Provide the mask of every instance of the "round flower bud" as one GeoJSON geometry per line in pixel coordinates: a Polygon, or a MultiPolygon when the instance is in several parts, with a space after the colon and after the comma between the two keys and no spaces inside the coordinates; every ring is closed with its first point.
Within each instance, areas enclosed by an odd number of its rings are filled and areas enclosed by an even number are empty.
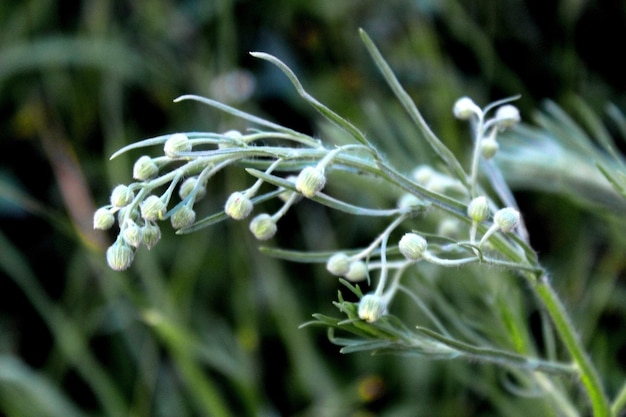
{"type": "Polygon", "coordinates": [[[150,195],[144,199],[140,206],[141,217],[148,221],[160,220],[165,212],[166,210],[166,206],[162,199],[154,195],[150,195]]]}
{"type": "Polygon", "coordinates": [[[133,178],[134,178],[140,181],[144,181],[149,180],[153,178],[157,175],[159,170],[156,164],[153,159],[148,156],[144,155],[139,158],[135,163],[133,167],[133,178]]]}
{"type": "Polygon", "coordinates": [[[106,256],[107,262],[110,268],[117,271],[121,271],[126,269],[130,266],[132,262],[134,257],[134,253],[132,249],[127,244],[123,243],[116,242],[108,248],[106,252],[106,256]]]}
{"type": "Polygon", "coordinates": [[[358,310],[358,314],[361,319],[371,323],[377,320],[385,313],[386,309],[386,304],[383,297],[373,294],[365,294],[361,299],[359,303],[358,310]]]}
{"type": "Polygon", "coordinates": [[[437,234],[441,236],[446,236],[444,237],[452,238],[456,240],[460,234],[461,230],[459,221],[455,218],[447,217],[438,223],[437,228],[437,234]]]}
{"type": "Polygon", "coordinates": [[[146,246],[148,250],[152,249],[159,241],[161,237],[161,232],[159,226],[151,222],[147,222],[144,226],[142,232],[142,243],[146,246]]]}
{"type": "Polygon", "coordinates": [[[273,237],[277,230],[277,226],[275,222],[269,214],[263,213],[253,218],[249,225],[249,229],[257,240],[267,240],[273,237]]]}
{"type": "Polygon", "coordinates": [[[426,165],[421,165],[414,169],[411,175],[414,180],[418,183],[423,185],[430,181],[432,177],[436,174],[434,170],[430,166],[426,165]]]}
{"type": "Polygon", "coordinates": [[[482,157],[486,159],[490,159],[494,157],[497,152],[499,148],[499,145],[495,139],[491,137],[481,139],[480,144],[480,149],[482,157]]]}
{"type": "Polygon", "coordinates": [[[302,193],[305,196],[309,198],[313,197],[324,188],[326,182],[326,178],[323,170],[317,167],[306,167],[301,171],[296,180],[296,189],[302,193]]]}
{"type": "Polygon", "coordinates": [[[489,207],[487,199],[483,196],[480,196],[473,199],[469,204],[467,209],[467,213],[470,218],[475,222],[479,223],[487,219],[489,215],[489,207]]]}
{"type": "Polygon", "coordinates": [[[196,216],[195,212],[192,208],[187,205],[184,205],[172,214],[170,219],[172,227],[175,229],[181,229],[185,227],[189,226],[195,222],[196,216]]]}
{"type": "Polygon", "coordinates": [[[521,119],[519,111],[515,106],[508,104],[499,107],[496,112],[495,117],[496,118],[498,127],[502,130],[511,127],[520,122],[521,119]]]}
{"type": "Polygon", "coordinates": [[[520,219],[520,213],[515,209],[510,207],[506,207],[497,211],[494,216],[494,222],[502,232],[509,232],[513,230],[519,223],[520,219]]]}
{"type": "MultiPolygon", "coordinates": [[[[242,136],[241,132],[240,132],[236,130],[230,130],[222,134],[228,138],[232,138],[234,142],[239,142],[242,136]]],[[[218,149],[222,149],[231,148],[235,146],[233,142],[229,141],[224,141],[226,142],[220,142],[218,145],[218,149]]]]}
{"type": "Polygon", "coordinates": [[[455,103],[453,107],[453,113],[456,118],[462,120],[468,120],[473,116],[482,114],[482,112],[478,106],[471,99],[467,97],[463,97],[458,99],[455,103]]]}
{"type": "Polygon", "coordinates": [[[165,155],[171,158],[176,158],[180,152],[187,152],[191,151],[192,147],[188,137],[182,133],[177,133],[170,136],[167,140],[164,145],[164,151],[165,155]]]}
{"type": "Polygon", "coordinates": [[[423,206],[426,204],[425,201],[414,195],[413,194],[405,193],[397,200],[397,207],[401,209],[413,207],[423,206]]]}
{"type": "Polygon", "coordinates": [[[94,229],[107,230],[111,228],[115,222],[115,217],[109,209],[102,207],[98,209],[94,214],[93,221],[93,225],[94,229]]]}
{"type": "Polygon", "coordinates": [[[142,236],[142,229],[133,221],[127,221],[124,225],[121,232],[123,240],[129,245],[133,247],[138,247],[142,242],[143,237],[142,236]]]}
{"type": "Polygon", "coordinates": [[[112,192],[110,197],[110,201],[113,206],[118,208],[126,206],[131,203],[134,197],[133,191],[126,185],[120,184],[114,188],[112,192]]]}
{"type": "Polygon", "coordinates": [[[348,256],[344,252],[340,252],[331,256],[328,260],[326,264],[326,269],[332,274],[336,276],[343,276],[349,272],[350,266],[350,261],[348,256]]]}
{"type": "Polygon", "coordinates": [[[224,210],[227,215],[232,218],[236,220],[240,220],[244,219],[249,216],[253,209],[253,203],[244,193],[240,192],[233,192],[226,201],[224,210]]]}
{"type": "MultiPolygon", "coordinates": [[[[179,195],[181,199],[185,199],[189,196],[196,186],[198,182],[198,177],[190,177],[183,182],[179,188],[179,195]]],[[[206,189],[201,185],[196,192],[194,198],[194,202],[198,201],[203,198],[206,194],[206,189]]]]}
{"type": "Polygon", "coordinates": [[[415,261],[420,259],[427,248],[427,241],[421,236],[415,233],[405,233],[399,242],[399,250],[407,259],[415,261]]]}
{"type": "Polygon", "coordinates": [[[364,261],[358,260],[359,261],[354,261],[350,263],[348,272],[344,276],[347,280],[354,282],[358,282],[363,280],[367,278],[368,274],[368,270],[364,261]]]}

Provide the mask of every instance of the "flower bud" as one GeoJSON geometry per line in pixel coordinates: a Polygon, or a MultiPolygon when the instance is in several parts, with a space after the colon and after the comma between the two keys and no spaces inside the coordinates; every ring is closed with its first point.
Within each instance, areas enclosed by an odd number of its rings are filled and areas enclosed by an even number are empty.
{"type": "Polygon", "coordinates": [[[140,181],[144,181],[149,180],[153,178],[157,175],[159,170],[156,164],[153,159],[148,156],[144,155],[139,158],[135,163],[133,167],[133,178],[134,178],[140,181]]]}
{"type": "Polygon", "coordinates": [[[368,270],[364,261],[358,260],[359,261],[354,261],[350,263],[348,272],[344,276],[347,280],[354,282],[358,282],[363,280],[367,278],[368,274],[368,270]]]}
{"type": "Polygon", "coordinates": [[[419,184],[424,185],[429,182],[436,173],[430,166],[426,165],[421,165],[414,169],[411,175],[414,180],[419,184]]]}
{"type": "Polygon", "coordinates": [[[455,103],[453,107],[453,113],[456,118],[462,120],[467,120],[474,116],[478,116],[482,114],[482,110],[468,97],[463,97],[458,99],[455,103]]]}
{"type": "Polygon", "coordinates": [[[401,209],[407,209],[412,207],[416,207],[423,206],[427,204],[425,201],[414,195],[409,193],[403,193],[397,201],[397,207],[401,209]]]}
{"type": "MultiPolygon", "coordinates": [[[[198,177],[190,177],[185,180],[181,185],[179,189],[179,195],[181,199],[185,199],[189,196],[196,186],[198,182],[198,177]]],[[[194,199],[194,202],[198,201],[203,198],[206,194],[206,190],[204,187],[200,186],[196,192],[194,199]]]]}
{"type": "Polygon", "coordinates": [[[126,243],[116,242],[108,248],[106,252],[106,256],[107,262],[110,268],[117,271],[121,271],[127,269],[131,264],[133,260],[134,256],[134,252],[126,243]]]}
{"type": "Polygon", "coordinates": [[[519,223],[520,217],[520,213],[515,209],[510,207],[506,207],[497,211],[494,216],[494,222],[502,232],[509,232],[513,230],[519,223]]]}
{"type": "MultiPolygon", "coordinates": [[[[292,196],[295,192],[295,191],[289,189],[285,189],[284,191],[279,194],[279,197],[283,202],[287,202],[292,196]]],[[[286,180],[291,182],[295,184],[296,182],[297,177],[292,175],[286,178],[286,180]]],[[[295,199],[294,203],[299,201],[302,197],[302,195],[298,194],[299,198],[295,199]]]]}
{"type": "Polygon", "coordinates": [[[483,196],[480,196],[473,199],[469,204],[467,210],[468,215],[474,222],[479,223],[487,219],[489,215],[489,207],[487,199],[483,196]]]}
{"type": "Polygon", "coordinates": [[[489,159],[493,158],[499,149],[499,145],[495,139],[496,138],[489,137],[481,139],[480,144],[480,150],[481,154],[484,159],[489,159]]]}
{"type": "MultiPolygon", "coordinates": [[[[240,132],[236,130],[230,130],[228,131],[223,133],[223,135],[229,138],[233,139],[234,142],[239,142],[242,136],[241,132],[240,132]]],[[[224,149],[231,148],[235,146],[233,142],[227,141],[229,142],[225,141],[224,142],[220,142],[218,145],[218,149],[224,149]]]]}
{"type": "Polygon", "coordinates": [[[495,117],[497,121],[497,124],[500,130],[503,130],[507,128],[511,127],[520,122],[521,119],[519,111],[515,106],[508,104],[499,107],[496,112],[495,117]]]}
{"type": "Polygon", "coordinates": [[[420,259],[427,248],[427,241],[421,236],[415,233],[407,233],[400,239],[399,246],[399,250],[407,259],[415,261],[420,259]]]}
{"type": "Polygon", "coordinates": [[[182,133],[177,133],[170,136],[167,140],[164,145],[164,151],[165,155],[171,158],[176,158],[180,152],[187,152],[191,151],[192,147],[188,137],[182,133]]]}
{"type": "Polygon", "coordinates": [[[142,243],[146,246],[148,250],[152,249],[159,241],[161,237],[161,232],[159,226],[151,222],[147,222],[144,226],[142,230],[142,243]]]}
{"type": "Polygon", "coordinates": [[[112,192],[110,197],[110,201],[113,206],[118,208],[126,206],[131,203],[134,197],[133,191],[126,185],[120,184],[114,188],[112,192]]]}
{"type": "Polygon", "coordinates": [[[109,209],[102,207],[98,209],[94,214],[93,221],[93,225],[94,229],[107,230],[112,227],[115,222],[115,217],[109,209]]]}
{"type": "Polygon", "coordinates": [[[361,319],[371,323],[375,321],[381,317],[385,312],[387,307],[383,297],[379,296],[375,294],[365,294],[361,299],[359,303],[358,310],[358,314],[361,319]]]}
{"type": "Polygon", "coordinates": [[[273,237],[277,230],[277,226],[275,222],[269,214],[263,213],[253,218],[249,225],[249,229],[255,237],[259,240],[267,240],[273,237]]]}
{"type": "Polygon", "coordinates": [[[317,167],[306,167],[301,171],[296,180],[296,189],[302,193],[305,196],[309,198],[313,197],[324,188],[326,182],[326,178],[323,170],[317,167]]]}
{"type": "Polygon", "coordinates": [[[225,213],[230,217],[236,220],[240,220],[244,219],[249,216],[253,209],[253,203],[244,193],[240,192],[235,192],[230,195],[225,204],[225,213]]]}
{"type": "Polygon", "coordinates": [[[181,207],[172,214],[170,219],[172,227],[175,229],[181,229],[185,227],[189,226],[195,222],[196,216],[195,211],[187,205],[184,205],[181,207]]]}
{"type": "Polygon", "coordinates": [[[162,219],[162,217],[166,210],[166,206],[162,199],[154,195],[150,195],[144,199],[140,206],[141,217],[148,221],[153,221],[162,219]]]}
{"type": "Polygon", "coordinates": [[[344,252],[340,252],[331,256],[328,260],[326,264],[326,269],[332,274],[336,276],[343,276],[349,272],[350,266],[350,261],[348,256],[344,252]]]}
{"type": "Polygon", "coordinates": [[[124,225],[121,232],[123,240],[129,245],[136,248],[142,243],[142,229],[133,221],[129,219],[124,225]]]}

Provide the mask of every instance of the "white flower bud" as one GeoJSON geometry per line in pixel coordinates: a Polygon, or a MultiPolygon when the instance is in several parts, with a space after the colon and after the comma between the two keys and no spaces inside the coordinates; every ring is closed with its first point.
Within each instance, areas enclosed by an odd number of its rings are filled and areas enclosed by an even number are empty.
{"type": "Polygon", "coordinates": [[[133,247],[139,247],[142,242],[142,235],[143,231],[134,221],[130,220],[124,224],[121,232],[123,240],[129,245],[133,247]]]}
{"type": "Polygon", "coordinates": [[[165,143],[164,147],[164,151],[165,155],[171,158],[176,158],[180,152],[187,152],[191,151],[192,147],[188,137],[182,133],[177,133],[170,136],[165,143]]]}
{"type": "Polygon", "coordinates": [[[495,116],[499,129],[502,130],[511,127],[520,122],[521,119],[519,111],[515,106],[508,104],[499,107],[496,112],[495,116]]]}
{"type": "Polygon", "coordinates": [[[153,221],[162,219],[162,217],[166,210],[166,206],[162,199],[154,195],[150,195],[144,199],[140,206],[141,217],[148,221],[153,221]]]}
{"type": "MultiPolygon", "coordinates": [[[[196,186],[198,182],[198,177],[190,177],[183,182],[179,188],[179,195],[182,200],[188,197],[196,186]]],[[[198,201],[203,198],[206,194],[206,190],[204,187],[200,186],[196,192],[194,199],[194,202],[198,201]]]]}
{"type": "Polygon", "coordinates": [[[113,206],[118,208],[126,206],[131,203],[134,197],[133,191],[126,185],[120,184],[114,188],[112,192],[110,197],[110,201],[113,206]]]}
{"type": "Polygon", "coordinates": [[[349,272],[350,266],[350,261],[348,256],[344,252],[340,252],[331,256],[328,260],[326,264],[326,269],[332,274],[336,276],[343,276],[349,272]]]}
{"type": "Polygon", "coordinates": [[[494,157],[497,152],[499,148],[499,144],[497,143],[496,138],[489,137],[481,139],[480,144],[480,150],[481,154],[484,159],[490,159],[494,157]]]}
{"type": "Polygon", "coordinates": [[[456,118],[462,120],[467,120],[474,116],[479,116],[482,114],[482,110],[468,97],[463,97],[458,99],[455,103],[453,107],[453,113],[456,118]]]}
{"type": "Polygon", "coordinates": [[[379,319],[386,311],[387,307],[383,297],[373,294],[365,294],[361,299],[359,303],[358,310],[359,318],[368,322],[373,322],[379,319]]]}
{"type": "Polygon", "coordinates": [[[146,246],[148,250],[152,249],[159,241],[161,237],[161,232],[159,226],[151,222],[147,222],[144,226],[142,232],[143,230],[142,237],[142,243],[146,246]]]}
{"type": "Polygon", "coordinates": [[[181,229],[185,227],[189,226],[195,222],[196,216],[195,211],[187,205],[184,205],[172,214],[170,219],[172,227],[175,229],[181,229]]]}
{"type": "Polygon", "coordinates": [[[368,274],[368,270],[364,261],[358,260],[359,261],[354,261],[350,263],[348,272],[344,275],[347,280],[354,282],[358,282],[363,280],[367,278],[368,274]]]}
{"type": "Polygon", "coordinates": [[[399,242],[399,250],[407,259],[415,261],[420,259],[427,248],[427,241],[421,236],[415,233],[405,233],[399,242]]]}
{"type": "Polygon", "coordinates": [[[111,228],[115,222],[115,217],[108,208],[102,207],[95,211],[93,219],[93,225],[94,229],[107,230],[111,228]]]}
{"type": "Polygon", "coordinates": [[[296,189],[302,193],[305,196],[309,198],[313,197],[324,188],[326,182],[326,178],[323,170],[317,167],[306,167],[301,171],[296,180],[296,189]]]}
{"type": "Polygon", "coordinates": [[[426,165],[421,165],[414,169],[411,175],[414,180],[419,184],[423,185],[430,181],[431,179],[436,173],[430,166],[426,165]]]}
{"type": "Polygon", "coordinates": [[[253,209],[253,203],[244,193],[240,192],[235,192],[230,195],[225,204],[225,213],[230,217],[236,220],[240,220],[244,219],[249,216],[253,209]]]}
{"type": "Polygon", "coordinates": [[[259,240],[267,240],[273,237],[277,231],[277,227],[276,223],[269,214],[263,213],[253,218],[249,225],[249,229],[255,237],[259,240]]]}
{"type": "Polygon", "coordinates": [[[144,155],[139,158],[135,163],[133,167],[133,178],[134,178],[140,181],[144,181],[149,180],[153,178],[157,175],[159,170],[156,164],[153,159],[148,156],[144,155]]]}
{"type": "MultiPolygon", "coordinates": [[[[239,131],[235,130],[230,130],[228,131],[223,133],[223,135],[234,140],[235,141],[239,142],[240,138],[241,140],[242,135],[239,131]]],[[[218,145],[218,149],[224,149],[231,148],[235,146],[232,142],[220,142],[218,145]]]]}
{"type": "Polygon", "coordinates": [[[397,204],[397,208],[403,209],[413,207],[423,206],[426,204],[425,201],[414,195],[413,194],[405,193],[398,199],[397,204]]]}
{"type": "Polygon", "coordinates": [[[128,245],[124,243],[120,243],[116,242],[108,248],[106,252],[106,256],[107,262],[110,268],[117,271],[121,271],[127,269],[132,263],[134,256],[134,252],[128,245]]]}
{"type": "Polygon", "coordinates": [[[470,218],[475,222],[479,223],[487,219],[489,215],[489,205],[487,200],[485,196],[480,196],[473,199],[469,204],[467,209],[467,213],[470,218]]]}
{"type": "Polygon", "coordinates": [[[494,222],[502,232],[509,232],[513,230],[519,223],[520,219],[520,213],[515,209],[510,207],[506,207],[497,211],[494,216],[494,222]]]}

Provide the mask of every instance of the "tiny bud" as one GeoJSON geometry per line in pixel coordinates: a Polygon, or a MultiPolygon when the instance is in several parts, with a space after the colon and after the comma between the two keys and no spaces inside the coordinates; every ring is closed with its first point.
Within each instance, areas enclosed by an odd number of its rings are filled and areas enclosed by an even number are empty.
{"type": "Polygon", "coordinates": [[[509,232],[513,230],[519,223],[520,217],[520,213],[512,207],[508,207],[499,210],[495,213],[494,218],[494,222],[502,232],[509,232]]]}
{"type": "Polygon", "coordinates": [[[385,313],[386,309],[386,304],[383,299],[383,297],[373,294],[365,294],[361,299],[359,303],[358,310],[358,314],[361,319],[371,323],[377,320],[385,313]]]}
{"type": "Polygon", "coordinates": [[[124,243],[120,243],[116,242],[108,248],[106,252],[106,256],[107,262],[110,268],[117,271],[121,271],[127,269],[131,264],[133,260],[134,256],[134,252],[128,245],[124,243]]]}
{"type": "Polygon", "coordinates": [[[348,256],[344,252],[340,252],[331,256],[328,260],[326,264],[326,269],[332,274],[336,276],[343,276],[349,272],[350,266],[350,261],[348,256]]]}
{"type": "Polygon", "coordinates": [[[165,155],[171,158],[176,158],[180,152],[187,152],[191,151],[192,147],[188,137],[182,133],[177,133],[170,136],[165,143],[164,147],[164,151],[165,155]]]}
{"type": "Polygon", "coordinates": [[[148,221],[160,220],[165,212],[166,210],[166,206],[162,199],[154,195],[150,195],[144,199],[144,200],[140,205],[141,217],[148,221]]]}
{"type": "Polygon", "coordinates": [[[427,241],[421,236],[415,233],[407,233],[400,239],[399,246],[399,250],[407,259],[415,261],[420,259],[427,248],[427,241]]]}
{"type": "Polygon", "coordinates": [[[103,207],[96,210],[94,214],[93,221],[93,225],[94,229],[107,230],[111,228],[115,222],[115,217],[109,209],[103,207]]]}
{"type": "Polygon", "coordinates": [[[131,203],[134,197],[133,191],[126,185],[120,184],[114,188],[111,194],[110,199],[111,204],[115,207],[124,207],[131,203]]]}
{"type": "Polygon", "coordinates": [[[468,215],[474,222],[479,223],[487,219],[489,215],[489,207],[487,199],[483,196],[480,196],[473,199],[469,204],[467,210],[468,215]]]}
{"type": "Polygon", "coordinates": [[[133,167],[133,177],[138,180],[143,181],[149,180],[155,177],[158,173],[158,168],[156,164],[153,159],[148,156],[144,155],[139,158],[135,163],[133,167]]]}
{"type": "Polygon", "coordinates": [[[229,197],[225,204],[225,213],[230,217],[236,220],[240,220],[244,219],[249,216],[253,209],[253,203],[244,193],[240,192],[233,192],[229,197]]]}
{"type": "Polygon", "coordinates": [[[425,206],[426,202],[413,194],[405,193],[398,199],[397,203],[397,207],[401,209],[414,207],[425,206]]]}
{"type": "Polygon", "coordinates": [[[495,116],[499,129],[502,130],[511,127],[520,122],[521,119],[519,111],[515,106],[508,104],[498,107],[495,116]]]}
{"type": "Polygon", "coordinates": [[[489,137],[481,139],[480,144],[480,148],[481,154],[484,159],[489,159],[493,158],[499,149],[499,145],[495,139],[496,138],[489,137]]]}
{"type": "Polygon", "coordinates": [[[354,261],[350,263],[348,272],[344,275],[347,280],[354,282],[358,282],[366,279],[368,274],[368,270],[366,265],[363,261],[359,260],[358,261],[354,261]]]}
{"type": "Polygon", "coordinates": [[[426,165],[421,165],[414,169],[411,175],[414,180],[418,183],[423,185],[430,181],[430,180],[436,173],[430,166],[426,165]]]}
{"type": "Polygon", "coordinates": [[[185,227],[189,226],[195,222],[196,216],[195,211],[187,205],[184,205],[172,214],[170,219],[172,227],[175,229],[181,229],[185,227]]]}
{"type": "Polygon", "coordinates": [[[235,130],[230,130],[222,134],[228,138],[232,139],[232,141],[227,141],[218,143],[218,148],[220,149],[224,149],[231,148],[235,146],[236,146],[234,142],[239,142],[242,136],[242,135],[239,131],[235,130]]]}
{"type": "Polygon", "coordinates": [[[142,242],[147,248],[149,250],[153,248],[159,241],[161,237],[161,232],[159,226],[151,222],[147,222],[143,227],[142,242]]]}
{"type": "Polygon", "coordinates": [[[142,239],[142,229],[133,221],[127,221],[124,226],[121,232],[123,240],[129,245],[136,248],[141,245],[142,239]]]}
{"type": "MultiPolygon", "coordinates": [[[[185,180],[181,185],[179,189],[179,195],[181,199],[187,198],[195,188],[198,181],[197,177],[190,177],[185,180]]],[[[203,198],[206,194],[206,189],[201,186],[196,192],[194,199],[194,203],[195,202],[203,198]]]]}
{"type": "Polygon", "coordinates": [[[317,167],[306,167],[301,171],[296,180],[296,189],[302,193],[305,196],[309,198],[313,197],[324,188],[326,182],[326,178],[323,170],[317,167]]]}
{"type": "Polygon", "coordinates": [[[463,97],[458,99],[455,103],[453,107],[453,113],[456,118],[462,120],[467,120],[474,116],[479,116],[482,114],[482,110],[468,97],[463,97]]]}
{"type": "Polygon", "coordinates": [[[267,240],[273,237],[277,230],[277,226],[275,222],[269,214],[263,213],[253,218],[249,225],[249,229],[255,237],[259,240],[267,240]]]}

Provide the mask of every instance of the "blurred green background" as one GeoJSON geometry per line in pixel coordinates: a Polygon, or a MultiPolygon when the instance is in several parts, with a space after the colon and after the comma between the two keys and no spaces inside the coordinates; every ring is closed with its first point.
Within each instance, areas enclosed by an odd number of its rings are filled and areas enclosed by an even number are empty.
{"type": "MultiPolygon", "coordinates": [[[[356,416],[497,415],[489,390],[472,379],[477,364],[432,363],[413,358],[374,357],[364,354],[341,356],[319,328],[297,329],[314,312],[331,313],[339,284],[319,266],[283,263],[260,255],[244,224],[227,222],[191,235],[176,236],[164,225],[164,239],[150,252],[140,249],[130,270],[118,274],[107,269],[103,252],[113,236],[91,230],[92,212],[107,201],[113,185],[130,182],[136,152],[108,161],[114,150],[140,139],[177,131],[221,131],[247,128],[245,123],[195,103],[172,103],[177,96],[189,93],[211,97],[307,133],[324,135],[318,116],[298,98],[286,78],[276,69],[249,56],[248,51],[265,51],[287,62],[312,94],[360,127],[405,170],[429,160],[425,155],[408,155],[394,147],[394,138],[411,135],[406,118],[379,76],[360,41],[357,28],[363,27],[376,43],[436,133],[457,153],[468,149],[466,127],[452,119],[451,108],[456,98],[467,94],[482,106],[495,99],[522,94],[517,104],[527,120],[547,97],[567,109],[574,94],[600,112],[609,101],[626,110],[626,61],[618,59],[625,36],[626,6],[622,1],[577,1],[331,0],[157,0],[9,1],[0,2],[0,413],[9,416],[356,416]]],[[[549,228],[535,222],[536,245],[557,268],[577,253],[568,244],[595,238],[597,252],[606,247],[603,230],[587,219],[585,209],[565,200],[525,191],[519,193],[527,213],[548,216],[549,228]]],[[[382,224],[342,217],[305,203],[280,226],[275,245],[316,250],[363,245],[380,231],[382,224]]],[[[625,366],[616,359],[624,350],[624,307],[616,306],[604,323],[614,342],[603,338],[604,366],[623,378],[625,366]]],[[[207,214],[220,208],[230,192],[251,185],[251,179],[233,169],[211,180],[202,208],[207,214]]],[[[620,254],[611,253],[614,271],[624,267],[620,254]]],[[[579,297],[584,288],[563,286],[562,291],[579,297]]],[[[391,204],[371,195],[369,202],[391,204]]]]}

